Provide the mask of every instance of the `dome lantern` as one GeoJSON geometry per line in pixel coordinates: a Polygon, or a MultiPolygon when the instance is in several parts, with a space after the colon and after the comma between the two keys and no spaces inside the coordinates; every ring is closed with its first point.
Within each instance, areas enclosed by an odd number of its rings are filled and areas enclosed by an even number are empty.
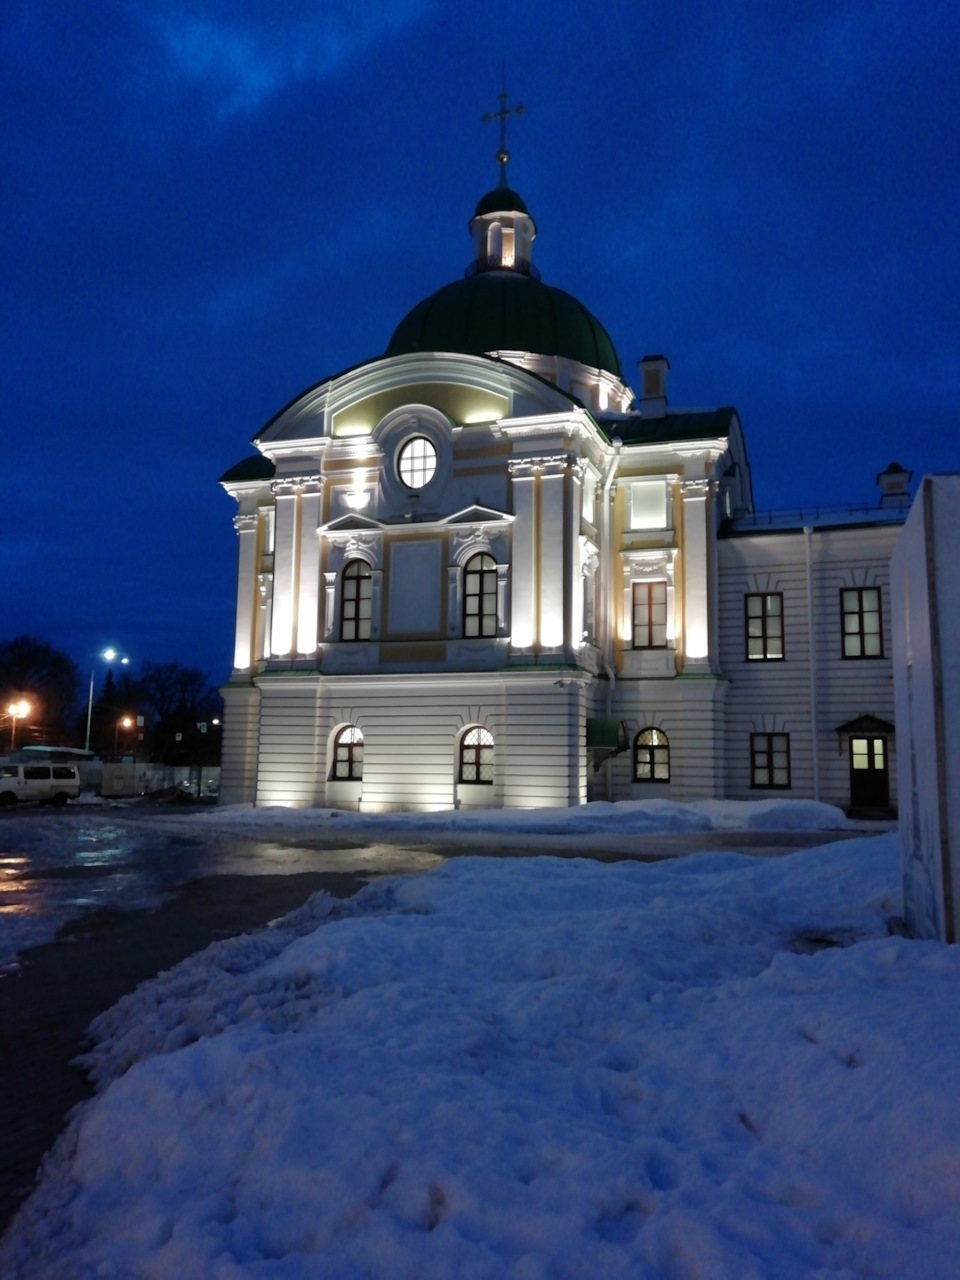
{"type": "Polygon", "coordinates": [[[530,262],[532,242],[536,234],[536,227],[522,198],[508,186],[506,168],[509,158],[506,142],[506,121],[509,116],[523,114],[524,104],[507,107],[508,96],[504,87],[499,96],[499,110],[483,114],[482,122],[499,121],[500,131],[497,159],[499,170],[499,185],[481,198],[468,225],[474,242],[474,260],[466,272],[468,276],[484,271],[505,270],[537,275],[530,262]]]}

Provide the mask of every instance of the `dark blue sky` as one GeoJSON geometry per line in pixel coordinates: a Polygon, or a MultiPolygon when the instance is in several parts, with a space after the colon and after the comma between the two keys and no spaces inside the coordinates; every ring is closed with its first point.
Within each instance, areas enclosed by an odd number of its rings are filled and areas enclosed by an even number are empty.
{"type": "Polygon", "coordinates": [[[607,3],[393,0],[389,3],[130,0],[7,0],[0,12],[0,243],[2,247],[3,579],[0,638],[31,630],[86,661],[107,642],[139,659],[180,660],[225,678],[231,654],[235,548],[232,503],[215,484],[267,418],[309,384],[383,350],[398,320],[420,298],[463,272],[471,253],[465,225],[478,197],[496,183],[495,133],[479,116],[495,106],[504,56],[510,92],[527,110],[510,132],[510,176],[539,225],[534,255],[544,279],[579,296],[608,327],[631,382],[639,355],[661,350],[670,357],[673,406],[736,404],[744,424],[758,507],[873,500],[875,474],[894,457],[915,471],[960,469],[960,213],[960,8],[952,3],[706,2],[607,3]]]}

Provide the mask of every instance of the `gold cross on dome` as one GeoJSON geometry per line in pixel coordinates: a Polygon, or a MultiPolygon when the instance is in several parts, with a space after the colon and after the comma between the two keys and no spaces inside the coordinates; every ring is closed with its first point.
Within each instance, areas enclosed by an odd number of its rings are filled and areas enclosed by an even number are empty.
{"type": "Polygon", "coordinates": [[[499,146],[497,156],[497,160],[500,167],[500,185],[505,187],[507,183],[506,176],[506,165],[509,159],[506,143],[506,122],[508,117],[515,115],[521,115],[524,111],[524,105],[519,103],[512,107],[507,106],[508,96],[505,86],[498,95],[500,105],[497,111],[484,113],[481,118],[483,123],[489,123],[499,119],[500,129],[499,146]]]}

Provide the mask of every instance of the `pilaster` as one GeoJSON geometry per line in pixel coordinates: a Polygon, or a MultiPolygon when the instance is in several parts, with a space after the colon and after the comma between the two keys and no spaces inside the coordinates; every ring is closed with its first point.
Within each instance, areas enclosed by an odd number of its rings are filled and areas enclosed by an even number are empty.
{"type": "Polygon", "coordinates": [[[238,535],[238,561],[235,636],[234,670],[250,670],[254,659],[254,639],[257,603],[259,596],[257,588],[257,536],[258,516],[253,514],[235,516],[233,523],[238,535]]]}
{"type": "Polygon", "coordinates": [[[712,481],[705,479],[680,482],[683,507],[683,635],[684,671],[713,671],[715,658],[710,615],[711,585],[710,560],[712,548],[710,533],[710,518],[712,481]]]}

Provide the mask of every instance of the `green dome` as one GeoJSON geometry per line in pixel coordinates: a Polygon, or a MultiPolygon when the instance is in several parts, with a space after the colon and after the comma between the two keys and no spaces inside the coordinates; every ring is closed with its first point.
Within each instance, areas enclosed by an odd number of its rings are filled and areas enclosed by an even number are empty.
{"type": "Polygon", "coordinates": [[[487,214],[503,212],[518,212],[529,217],[529,211],[521,196],[515,191],[502,185],[492,190],[482,197],[477,205],[473,217],[480,217],[487,214]]]}
{"type": "Polygon", "coordinates": [[[386,352],[387,357],[423,351],[438,351],[477,355],[503,350],[564,357],[608,372],[622,381],[621,366],[611,339],[599,321],[573,296],[527,275],[510,271],[487,271],[447,285],[416,305],[403,319],[394,332],[386,352]]]}

